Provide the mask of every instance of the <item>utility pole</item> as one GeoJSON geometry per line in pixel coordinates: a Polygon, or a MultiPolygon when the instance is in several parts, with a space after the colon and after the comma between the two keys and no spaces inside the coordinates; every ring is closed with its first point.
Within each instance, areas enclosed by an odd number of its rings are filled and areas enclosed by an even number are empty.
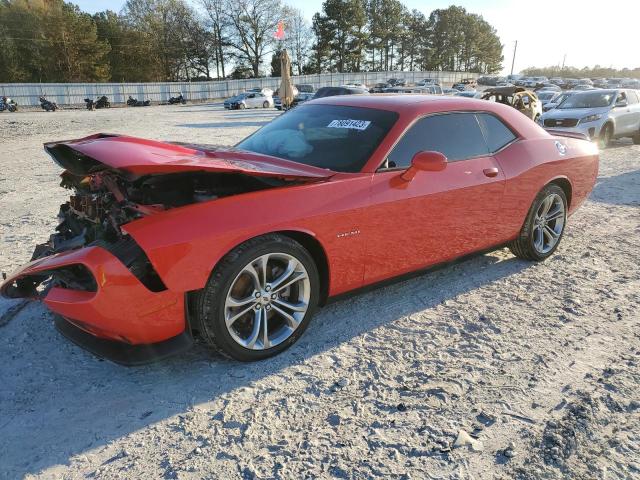
{"type": "Polygon", "coordinates": [[[566,52],[563,57],[562,68],[563,71],[565,67],[566,57],[566,52]]]}
{"type": "Polygon", "coordinates": [[[511,75],[513,75],[515,61],[517,48],[518,41],[516,39],[514,47],[512,63],[511,70],[511,75]]]}

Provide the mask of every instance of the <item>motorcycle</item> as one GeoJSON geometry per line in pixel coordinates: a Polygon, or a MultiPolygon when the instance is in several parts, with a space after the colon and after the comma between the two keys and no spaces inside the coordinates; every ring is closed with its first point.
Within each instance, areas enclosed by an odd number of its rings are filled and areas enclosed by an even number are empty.
{"type": "Polygon", "coordinates": [[[48,112],[50,111],[54,111],[55,112],[58,108],[57,104],[46,99],[44,95],[39,97],[41,108],[44,110],[48,112]]]}
{"type": "Polygon", "coordinates": [[[139,107],[150,106],[150,100],[142,101],[140,101],[136,99],[131,96],[130,95],[126,103],[129,106],[135,107],[139,107]]]}
{"type": "Polygon", "coordinates": [[[167,102],[171,105],[180,103],[182,104],[186,104],[186,100],[181,93],[178,97],[170,97],[169,101],[167,102]]]}
{"type": "Polygon", "coordinates": [[[110,108],[110,103],[108,99],[108,97],[103,95],[95,102],[95,108],[99,109],[102,108],[110,108]]]}
{"type": "Polygon", "coordinates": [[[86,98],[85,97],[84,101],[86,104],[87,111],[88,110],[93,111],[95,107],[95,103],[92,99],[86,98]]]}
{"type": "Polygon", "coordinates": [[[11,99],[6,97],[2,97],[1,99],[0,97],[0,112],[3,112],[4,110],[8,110],[9,112],[13,112],[17,111],[18,105],[16,102],[11,99]]]}

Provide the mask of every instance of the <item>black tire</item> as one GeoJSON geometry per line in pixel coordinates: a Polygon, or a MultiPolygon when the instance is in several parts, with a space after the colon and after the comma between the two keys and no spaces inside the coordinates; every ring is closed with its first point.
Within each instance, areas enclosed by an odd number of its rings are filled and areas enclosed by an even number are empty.
{"type": "Polygon", "coordinates": [[[317,307],[319,299],[319,274],[313,259],[307,250],[291,238],[276,234],[268,234],[248,241],[238,246],[224,257],[214,269],[204,289],[198,293],[195,304],[199,333],[208,345],[225,356],[241,361],[257,361],[276,355],[295,343],[305,331],[317,307]],[[268,253],[283,253],[294,257],[303,264],[307,272],[310,286],[309,306],[303,318],[294,332],[283,342],[271,348],[260,350],[252,350],[241,345],[234,340],[226,327],[224,306],[226,297],[235,280],[244,267],[255,259],[268,253]]]}
{"type": "Polygon", "coordinates": [[[268,101],[264,101],[266,102],[263,102],[263,108],[268,108],[270,105],[268,101]]]}
{"type": "Polygon", "coordinates": [[[598,146],[603,149],[608,147],[610,145],[613,134],[613,126],[608,122],[603,128],[598,137],[598,146]]]}
{"type": "Polygon", "coordinates": [[[552,255],[558,247],[562,239],[566,225],[567,213],[567,200],[564,191],[557,184],[550,184],[541,190],[534,200],[527,215],[519,235],[516,239],[509,244],[509,248],[514,255],[520,258],[531,261],[542,261],[552,255]],[[534,246],[534,225],[536,213],[539,209],[544,199],[552,194],[556,194],[561,198],[564,206],[564,215],[562,229],[561,233],[554,246],[548,252],[542,253],[534,246]]]}
{"type": "Polygon", "coordinates": [[[240,109],[241,110],[246,108],[245,104],[241,103],[240,103],[238,107],[238,109],[240,109]]]}

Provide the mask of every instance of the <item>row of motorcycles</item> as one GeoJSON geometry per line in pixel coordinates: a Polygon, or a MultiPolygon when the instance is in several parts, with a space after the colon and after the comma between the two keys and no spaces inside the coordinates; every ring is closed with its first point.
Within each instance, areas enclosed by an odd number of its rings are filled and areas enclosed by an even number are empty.
{"type": "MultiPolygon", "coordinates": [[[[89,98],[85,98],[84,101],[88,110],[91,110],[105,108],[110,108],[111,104],[107,96],[103,95],[96,100],[95,101],[89,98]]],[[[6,110],[9,112],[16,112],[18,108],[18,104],[10,98],[4,96],[0,98],[0,112],[4,112],[6,110]]],[[[42,109],[48,112],[55,111],[59,108],[57,104],[49,100],[44,95],[39,97],[40,105],[42,109]]],[[[126,105],[136,107],[151,106],[151,100],[138,100],[129,95],[126,105]]],[[[186,104],[186,100],[182,94],[178,96],[169,98],[168,104],[172,105],[177,104],[186,104]]]]}
{"type": "Polygon", "coordinates": [[[9,112],[13,112],[17,111],[18,108],[18,104],[13,100],[5,96],[4,96],[0,98],[0,112],[4,112],[6,110],[9,112]]]}

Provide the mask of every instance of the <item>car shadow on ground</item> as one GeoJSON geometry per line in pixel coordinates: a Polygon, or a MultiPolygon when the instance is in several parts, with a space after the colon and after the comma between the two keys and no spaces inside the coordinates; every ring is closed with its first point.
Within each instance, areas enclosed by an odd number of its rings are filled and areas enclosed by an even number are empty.
{"type": "Polygon", "coordinates": [[[187,412],[191,408],[252,384],[335,348],[352,339],[415,313],[436,308],[445,301],[518,273],[532,265],[499,251],[473,257],[465,261],[400,282],[336,301],[320,310],[299,342],[277,357],[256,363],[241,363],[213,355],[204,346],[198,345],[185,354],[151,365],[128,368],[100,360],[64,339],[51,324],[53,316],[37,303],[30,304],[2,329],[0,380],[3,386],[0,395],[0,451],[3,457],[0,479],[4,471],[8,478],[18,478],[57,465],[67,465],[70,458],[99,449],[120,438],[173,416],[187,412]]]}
{"type": "Polygon", "coordinates": [[[609,177],[599,177],[595,186],[590,196],[590,200],[597,202],[618,205],[640,206],[640,169],[626,173],[609,177]]]}

